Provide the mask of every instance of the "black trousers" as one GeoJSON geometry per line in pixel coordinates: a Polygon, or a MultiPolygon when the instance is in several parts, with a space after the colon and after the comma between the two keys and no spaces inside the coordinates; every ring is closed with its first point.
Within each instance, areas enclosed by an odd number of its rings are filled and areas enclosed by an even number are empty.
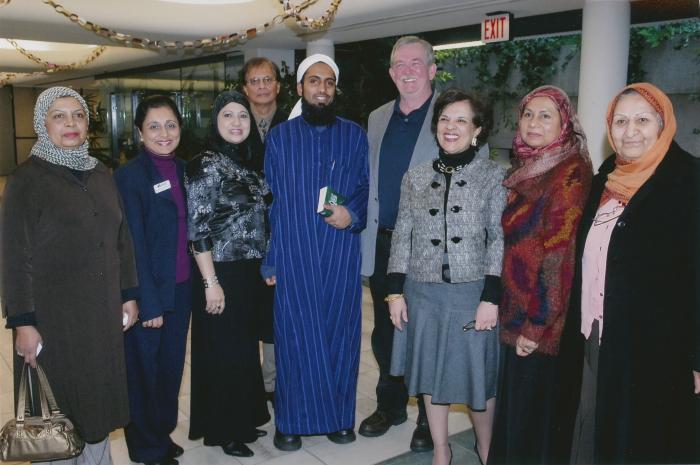
{"type": "MultiPolygon", "coordinates": [[[[391,322],[387,304],[384,300],[388,293],[388,286],[387,271],[391,245],[391,233],[379,232],[376,239],[375,266],[373,275],[369,279],[374,311],[374,328],[372,332],[371,340],[373,353],[379,367],[379,377],[376,392],[379,410],[394,416],[401,416],[405,414],[408,400],[408,393],[403,377],[390,376],[392,348],[393,344],[394,326],[391,322]]],[[[426,416],[422,396],[418,396],[419,416],[419,421],[426,416]]]]}

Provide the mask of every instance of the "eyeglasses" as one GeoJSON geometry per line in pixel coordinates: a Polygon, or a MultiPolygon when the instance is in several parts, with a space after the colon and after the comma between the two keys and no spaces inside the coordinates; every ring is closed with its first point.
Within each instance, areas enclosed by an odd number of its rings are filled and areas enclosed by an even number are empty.
{"type": "Polygon", "coordinates": [[[261,84],[265,86],[269,86],[270,85],[274,82],[276,82],[276,79],[272,77],[268,76],[265,76],[261,78],[259,77],[255,77],[250,79],[246,81],[249,85],[253,86],[257,86],[261,84]]]}
{"type": "Polygon", "coordinates": [[[595,217],[593,223],[594,226],[599,226],[601,225],[617,219],[619,217],[620,217],[624,209],[624,205],[619,205],[614,207],[612,211],[598,213],[595,217]]]}

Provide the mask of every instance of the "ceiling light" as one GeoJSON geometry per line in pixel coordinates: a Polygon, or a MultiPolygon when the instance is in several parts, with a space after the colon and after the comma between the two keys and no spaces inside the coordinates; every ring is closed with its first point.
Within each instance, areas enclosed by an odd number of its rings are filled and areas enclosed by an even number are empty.
{"type": "MultiPolygon", "coordinates": [[[[78,48],[92,48],[97,47],[97,45],[75,44],[24,40],[15,40],[16,43],[25,50],[34,52],[49,51],[74,51],[78,48]]],[[[0,49],[9,49],[14,50],[15,48],[7,39],[0,39],[0,49]]]]}
{"type": "Polygon", "coordinates": [[[184,4],[195,5],[215,5],[232,4],[249,3],[255,0],[159,0],[164,2],[184,4]]]}
{"type": "Polygon", "coordinates": [[[437,51],[454,49],[465,48],[481,46],[485,43],[480,40],[476,41],[463,42],[448,44],[438,45],[433,47],[433,50],[437,51]]]}

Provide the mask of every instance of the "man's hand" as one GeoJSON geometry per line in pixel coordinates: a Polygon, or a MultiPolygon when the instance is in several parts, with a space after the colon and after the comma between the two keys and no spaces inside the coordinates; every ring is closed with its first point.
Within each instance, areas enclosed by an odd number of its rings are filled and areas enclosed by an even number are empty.
{"type": "Polygon", "coordinates": [[[15,348],[18,356],[23,357],[25,362],[30,364],[34,368],[36,368],[37,347],[43,341],[41,336],[35,326],[20,326],[16,328],[16,333],[15,348]]]}
{"type": "Polygon", "coordinates": [[[332,211],[331,215],[325,218],[325,222],[331,226],[337,229],[345,229],[351,224],[352,220],[351,216],[347,208],[339,205],[335,205],[325,204],[324,207],[325,208],[332,211]]]}
{"type": "Polygon", "coordinates": [[[695,391],[694,389],[695,394],[700,394],[700,372],[696,371],[693,371],[694,383],[695,391]]]}

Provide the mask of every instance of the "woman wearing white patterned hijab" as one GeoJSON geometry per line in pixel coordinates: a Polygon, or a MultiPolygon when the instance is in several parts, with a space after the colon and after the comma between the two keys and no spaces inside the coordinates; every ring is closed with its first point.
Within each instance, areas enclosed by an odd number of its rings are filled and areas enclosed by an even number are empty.
{"type": "Polygon", "coordinates": [[[6,327],[13,329],[15,393],[18,388],[23,362],[35,366],[39,362],[50,380],[55,399],[63,414],[70,418],[87,444],[81,455],[70,459],[41,463],[55,465],[113,465],[110,454],[109,433],[129,423],[129,404],[124,349],[124,334],[137,322],[139,289],[132,241],[118,191],[109,169],[87,153],[88,107],[81,96],[70,88],[54,87],[41,93],[35,106],[34,125],[38,138],[29,158],[15,168],[7,179],[0,208],[0,294],[6,327]]]}
{"type": "Polygon", "coordinates": [[[47,89],[40,94],[35,105],[33,127],[39,138],[31,150],[31,155],[45,160],[51,163],[64,166],[79,171],[85,171],[94,169],[98,160],[88,154],[87,130],[89,122],[89,112],[86,102],[80,94],[70,88],[57,86],[47,89]]]}

